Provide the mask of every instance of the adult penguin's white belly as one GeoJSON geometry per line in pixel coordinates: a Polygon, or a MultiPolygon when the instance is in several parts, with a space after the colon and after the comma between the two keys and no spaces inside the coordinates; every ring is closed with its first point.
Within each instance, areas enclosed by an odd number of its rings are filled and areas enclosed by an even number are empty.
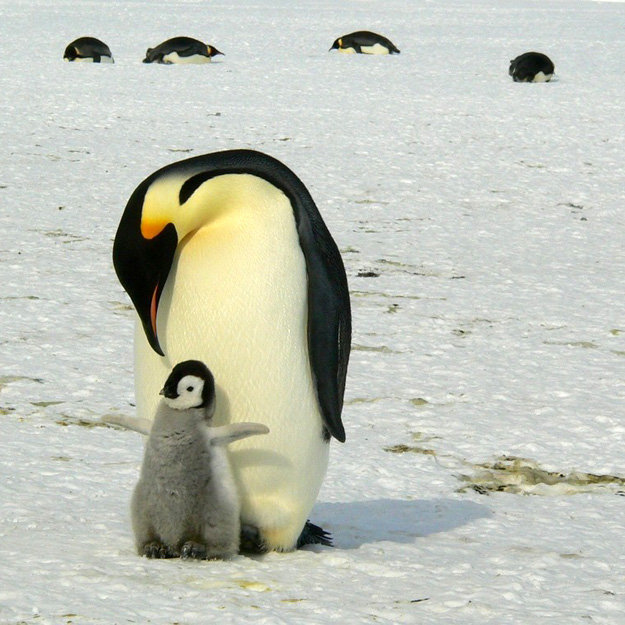
{"type": "Polygon", "coordinates": [[[166,357],[160,357],[151,349],[139,324],[136,335],[136,394],[138,415],[150,417],[154,414],[164,379],[175,363],[192,358],[205,362],[214,373],[217,387],[217,410],[214,424],[249,421],[265,424],[271,430],[267,436],[246,439],[231,445],[231,461],[241,495],[242,523],[260,528],[268,549],[292,549],[314,503],[327,467],[329,444],[323,438],[323,427],[312,379],[307,342],[307,280],[305,260],[298,239],[292,207],[284,193],[259,177],[243,174],[227,174],[211,181],[211,194],[219,194],[221,188],[236,186],[237,205],[184,238],[178,246],[160,302],[157,325],[159,340],[166,357]]]}

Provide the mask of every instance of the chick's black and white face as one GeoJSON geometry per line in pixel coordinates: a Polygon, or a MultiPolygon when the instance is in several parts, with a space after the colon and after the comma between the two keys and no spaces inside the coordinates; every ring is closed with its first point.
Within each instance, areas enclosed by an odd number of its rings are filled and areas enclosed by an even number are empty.
{"type": "Polygon", "coordinates": [[[179,380],[175,389],[165,387],[162,392],[164,396],[164,401],[172,408],[178,410],[185,410],[202,406],[203,402],[203,391],[205,382],[202,378],[192,375],[186,375],[179,380]]]}

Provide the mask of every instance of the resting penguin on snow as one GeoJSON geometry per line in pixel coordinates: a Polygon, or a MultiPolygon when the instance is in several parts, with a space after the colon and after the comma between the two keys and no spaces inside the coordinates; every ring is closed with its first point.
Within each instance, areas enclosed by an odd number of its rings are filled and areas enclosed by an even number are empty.
{"type": "Polygon", "coordinates": [[[140,478],[132,496],[131,513],[136,545],[139,554],[155,558],[181,557],[186,558],[226,558],[238,554],[240,535],[240,511],[239,498],[230,467],[225,446],[234,441],[258,434],[265,434],[269,431],[264,425],[253,423],[238,423],[215,427],[210,426],[215,407],[215,388],[213,376],[204,363],[192,360],[176,364],[160,392],[164,398],[159,404],[146,446],[140,478]]]}
{"type": "Polygon", "coordinates": [[[169,39],[153,48],[148,48],[146,52],[146,56],[143,62],[148,63],[173,64],[197,64],[210,62],[213,56],[224,54],[215,48],[200,41],[189,37],[180,36],[169,39]]]}
{"type": "Polygon", "coordinates": [[[549,82],[554,74],[554,63],[544,54],[536,52],[527,52],[510,61],[509,74],[515,82],[549,82]]]}
{"type": "Polygon", "coordinates": [[[208,361],[218,381],[215,425],[251,421],[267,424],[270,434],[235,443],[229,453],[241,500],[245,550],[289,550],[309,542],[329,542],[323,530],[306,523],[327,468],[330,439],[346,440],[341,415],[351,336],[351,316],[347,280],[341,256],[308,190],[292,171],[270,156],[250,150],[231,150],[192,158],[164,167],[143,180],[129,199],[114,240],[113,259],[118,277],[134,303],[140,323],[135,334],[135,386],[138,417],[152,420],[157,409],[158,381],[163,379],[174,363],[191,358],[208,361]]]}
{"type": "Polygon", "coordinates": [[[111,51],[107,45],[98,39],[91,37],[80,37],[72,42],[66,47],[63,58],[66,61],[72,62],[77,61],[98,63],[105,62],[112,63],[114,62],[111,51]]]}
{"type": "Polygon", "coordinates": [[[375,33],[367,31],[357,31],[341,37],[335,40],[330,50],[337,49],[343,53],[384,54],[399,54],[400,50],[387,38],[375,33]]]}

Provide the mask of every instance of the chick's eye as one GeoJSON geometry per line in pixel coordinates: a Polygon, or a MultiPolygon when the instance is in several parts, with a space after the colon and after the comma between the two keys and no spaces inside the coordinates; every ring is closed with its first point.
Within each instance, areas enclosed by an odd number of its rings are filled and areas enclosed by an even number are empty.
{"type": "Polygon", "coordinates": [[[194,389],[194,387],[192,386],[188,386],[186,390],[189,392],[192,392],[194,389]]]}

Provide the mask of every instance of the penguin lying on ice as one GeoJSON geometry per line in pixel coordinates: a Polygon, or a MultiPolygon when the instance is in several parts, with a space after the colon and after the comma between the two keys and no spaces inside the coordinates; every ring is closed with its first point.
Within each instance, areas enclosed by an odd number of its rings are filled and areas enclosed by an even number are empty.
{"type": "Polygon", "coordinates": [[[550,82],[555,70],[553,62],[544,54],[536,52],[527,52],[510,61],[509,74],[515,82],[550,82]]]}
{"type": "Polygon", "coordinates": [[[255,423],[238,423],[215,427],[210,426],[215,407],[215,388],[213,376],[204,363],[192,360],[180,363],[174,367],[161,392],[164,398],[158,407],[146,446],[140,478],[132,496],[131,515],[138,554],[156,558],[180,557],[201,559],[208,558],[226,558],[238,554],[240,535],[240,511],[239,498],[230,467],[225,446],[234,441],[270,431],[266,426],[255,423]]]}
{"type": "Polygon", "coordinates": [[[178,64],[197,64],[210,62],[213,56],[220,55],[224,55],[219,50],[198,40],[189,37],[179,36],[167,40],[158,45],[154,48],[148,48],[143,63],[178,64]]]}
{"type": "Polygon", "coordinates": [[[387,38],[375,33],[368,31],[357,31],[341,37],[335,40],[330,50],[337,49],[343,53],[384,54],[399,54],[400,50],[387,38]]]}
{"type": "Polygon", "coordinates": [[[330,438],[346,440],[341,417],[351,337],[351,315],[347,281],[341,255],[307,189],[292,171],[268,155],[249,150],[231,150],[192,158],[164,167],[146,178],[131,195],[114,238],[113,261],[118,277],[134,303],[139,322],[135,336],[135,387],[138,417],[152,421],[157,409],[158,383],[176,362],[192,358],[209,362],[218,382],[215,425],[248,421],[259,422],[269,426],[270,434],[233,443],[230,458],[241,499],[241,514],[246,550],[290,550],[309,542],[329,543],[326,532],[306,522],[327,469],[330,438]]]}
{"type": "Polygon", "coordinates": [[[112,63],[114,62],[111,51],[107,45],[98,39],[91,37],[80,37],[69,44],[66,48],[63,57],[65,61],[73,62],[77,61],[99,63],[107,62],[112,63]]]}

